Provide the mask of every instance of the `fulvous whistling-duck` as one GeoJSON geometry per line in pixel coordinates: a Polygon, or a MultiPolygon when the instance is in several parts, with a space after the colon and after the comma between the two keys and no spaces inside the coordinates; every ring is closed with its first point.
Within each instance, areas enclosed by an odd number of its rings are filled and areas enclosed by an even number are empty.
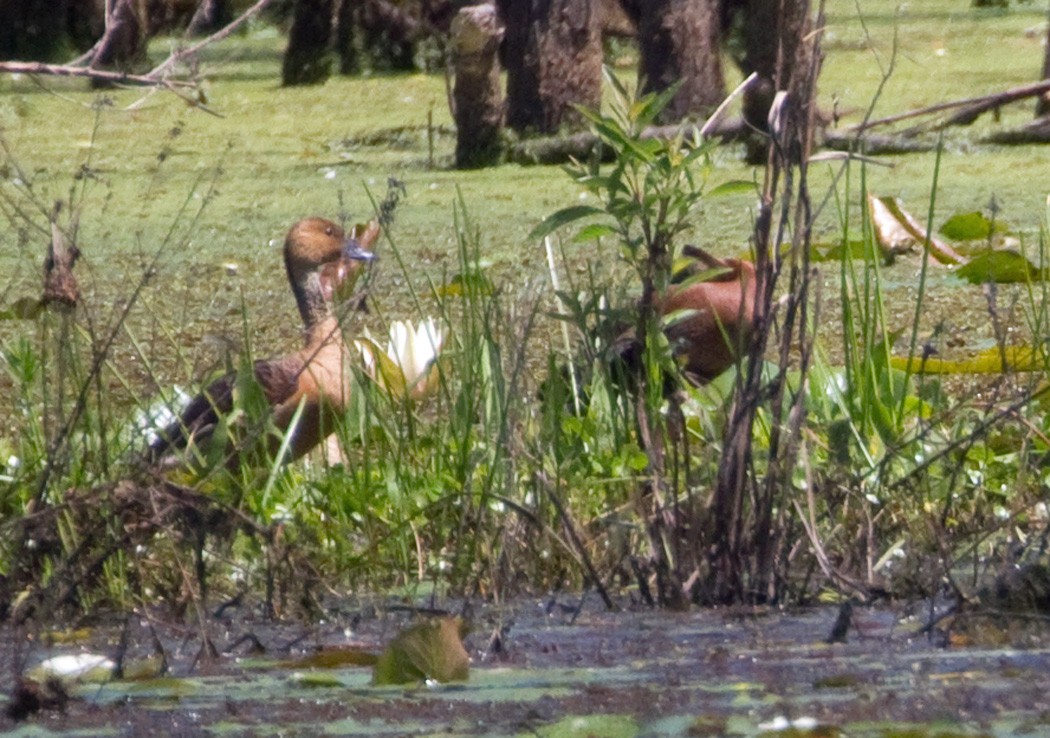
{"type": "MultiPolygon", "coordinates": [[[[284,244],[284,258],[288,279],[304,324],[304,346],[299,352],[277,359],[256,361],[253,366],[254,376],[272,409],[273,424],[280,432],[288,431],[295,414],[300,413],[289,444],[287,460],[299,458],[314,448],[335,429],[334,421],[345,409],[348,390],[343,372],[345,348],[333,303],[341,288],[361,267],[361,263],[375,258],[371,250],[379,233],[379,224],[374,222],[347,235],[336,223],[320,218],[307,218],[296,223],[289,231],[284,244]]],[[[150,445],[149,456],[152,461],[159,461],[172,452],[194,446],[201,447],[212,434],[219,419],[233,409],[237,375],[228,375],[215,381],[187,405],[177,420],[164,429],[150,445]]],[[[271,439],[266,447],[273,453],[278,449],[280,439],[271,439]]],[[[226,449],[231,462],[244,449],[226,449]]]]}
{"type": "Polygon", "coordinates": [[[698,263],[685,270],[687,274],[697,272],[700,267],[717,271],[708,280],[671,286],[660,304],[660,313],[666,318],[671,315],[670,324],[664,329],[676,357],[680,359],[684,376],[696,385],[706,384],[735,364],[739,355],[746,347],[754,326],[754,310],[757,297],[755,267],[752,262],[735,258],[719,259],[696,246],[686,246],[682,253],[698,263]],[[681,319],[675,320],[672,314],[684,310],[681,319]]]}
{"type": "MultiPolygon", "coordinates": [[[[754,326],[754,310],[756,298],[756,279],[754,263],[738,259],[719,259],[692,245],[683,248],[683,255],[692,260],[687,266],[676,274],[674,282],[657,302],[659,312],[666,324],[664,331],[685,378],[695,385],[707,384],[733,365],[746,346],[754,326]],[[704,281],[689,280],[705,271],[715,272],[704,281]]],[[[637,371],[640,366],[641,348],[632,329],[624,333],[612,346],[613,353],[625,366],[629,374],[637,371]]]]}

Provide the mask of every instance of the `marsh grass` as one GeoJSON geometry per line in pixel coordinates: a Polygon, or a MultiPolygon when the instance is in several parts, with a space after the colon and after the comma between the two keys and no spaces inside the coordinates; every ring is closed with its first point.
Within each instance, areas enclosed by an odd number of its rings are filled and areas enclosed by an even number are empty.
{"type": "MultiPolygon", "coordinates": [[[[600,358],[640,291],[633,272],[591,239],[553,241],[561,292],[551,289],[546,253],[526,236],[543,218],[567,205],[594,205],[594,195],[555,167],[503,167],[465,174],[442,168],[452,157],[441,79],[421,75],[333,80],[321,89],[276,88],[279,42],[269,28],[259,28],[206,59],[215,119],[163,97],[122,90],[102,100],[69,86],[55,97],[23,81],[2,80],[4,142],[0,310],[37,294],[42,250],[55,198],[80,215],[82,303],[76,312],[1,321],[0,607],[11,610],[47,589],[54,613],[163,604],[199,619],[206,603],[250,592],[273,614],[323,611],[327,596],[350,588],[500,598],[523,591],[619,587],[645,602],[653,547],[675,552],[698,541],[679,529],[655,537],[637,492],[652,478],[651,447],[639,440],[636,407],[600,358]],[[132,462],[143,441],[136,417],[179,405],[175,384],[191,393],[210,377],[295,345],[298,334],[276,247],[287,224],[307,214],[332,213],[362,221],[375,210],[370,193],[392,173],[407,181],[408,193],[368,287],[373,312],[346,320],[347,340],[365,323],[381,334],[392,319],[436,317],[449,332],[434,396],[419,403],[389,396],[358,368],[351,374],[353,406],[337,432],[340,454],[283,467],[271,459],[212,476],[151,480],[132,462]],[[141,537],[128,532],[123,516],[146,500],[163,506],[141,537]],[[567,363],[578,368],[585,401],[557,379],[567,363]],[[429,169],[425,120],[434,111],[437,169],[429,169]]],[[[946,578],[962,593],[972,592],[993,566],[1036,561],[1046,528],[1046,282],[974,288],[917,255],[881,264],[863,210],[867,192],[898,194],[933,225],[944,211],[983,210],[993,196],[1033,262],[1047,264],[1045,193],[1031,190],[1047,168],[1043,149],[975,148],[966,133],[948,137],[940,154],[904,157],[893,170],[810,166],[809,187],[839,206],[814,222],[814,240],[840,243],[839,262],[825,262],[809,299],[821,299],[811,366],[803,373],[762,356],[759,386],[779,381],[788,407],[805,407],[796,463],[777,470],[778,601],[806,601],[815,596],[933,593],[946,578]],[[895,368],[891,358],[923,358],[931,347],[949,356],[1029,345],[1042,362],[1035,371],[946,378],[895,368]]],[[[1044,16],[1023,7],[998,14],[966,12],[943,0],[919,18],[881,3],[862,23],[852,2],[830,2],[831,50],[821,82],[825,102],[838,94],[842,108],[866,105],[882,77],[870,47],[887,53],[897,23],[901,60],[875,110],[887,112],[971,93],[976,79],[996,88],[1027,80],[1038,66],[1038,45],[1024,31],[1044,16]],[[942,73],[933,63],[942,39],[955,66],[942,73]],[[985,42],[1004,38],[1017,54],[1001,55],[985,42]],[[959,34],[937,35],[947,19],[959,34]]],[[[679,511],[709,510],[736,378],[729,375],[706,388],[684,390],[682,434],[668,442],[667,497],[679,511]]],[[[702,201],[679,235],[725,256],[746,253],[754,197],[739,193],[702,201]]],[[[763,405],[750,428],[759,473],[786,415],[763,405]]],[[[730,148],[706,152],[719,180],[757,180],[730,148]]],[[[644,399],[656,433],[667,433],[663,396],[653,391],[644,399]]],[[[648,368],[668,369],[656,344],[648,368]]]]}

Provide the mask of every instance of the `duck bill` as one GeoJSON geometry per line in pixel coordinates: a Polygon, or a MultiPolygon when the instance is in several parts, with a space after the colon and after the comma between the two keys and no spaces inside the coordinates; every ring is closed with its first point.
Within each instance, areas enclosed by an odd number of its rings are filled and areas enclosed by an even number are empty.
{"type": "Polygon", "coordinates": [[[373,252],[364,248],[357,239],[352,238],[347,240],[343,247],[342,258],[366,262],[374,260],[376,257],[373,252]]]}

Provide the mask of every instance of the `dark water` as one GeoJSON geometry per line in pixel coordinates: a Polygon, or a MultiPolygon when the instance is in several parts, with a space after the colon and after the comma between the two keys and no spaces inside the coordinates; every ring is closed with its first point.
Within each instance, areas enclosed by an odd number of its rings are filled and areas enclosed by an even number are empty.
{"type": "MultiPolygon", "coordinates": [[[[589,606],[573,619],[574,600],[564,600],[473,612],[473,630],[465,642],[473,661],[468,682],[449,686],[371,687],[371,668],[347,665],[361,651],[378,652],[413,616],[406,608],[347,610],[343,621],[310,625],[258,622],[234,612],[206,625],[218,656],[203,658],[199,630],[136,619],[126,631],[128,672],[156,672],[161,652],[168,663],[165,675],[73,686],[67,704],[43,710],[20,722],[0,716],[0,731],[7,735],[93,735],[612,736],[818,735],[879,736],[1050,735],[1050,651],[1045,624],[1025,620],[1021,625],[990,620],[947,638],[920,634],[921,620],[898,610],[856,608],[846,643],[825,644],[837,614],[836,608],[782,611],[607,612],[589,606]],[[500,648],[493,649],[492,633],[501,631],[500,648]]],[[[88,650],[113,656],[119,649],[121,630],[103,628],[72,634],[73,643],[45,645],[45,636],[7,630],[3,635],[4,693],[10,692],[14,673],[49,656],[88,650]]]]}

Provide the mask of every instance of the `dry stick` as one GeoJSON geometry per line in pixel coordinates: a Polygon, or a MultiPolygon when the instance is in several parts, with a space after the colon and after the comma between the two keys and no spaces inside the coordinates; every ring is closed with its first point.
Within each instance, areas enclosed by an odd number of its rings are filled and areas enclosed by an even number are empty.
{"type": "Polygon", "coordinates": [[[1025,85],[990,95],[968,98],[945,102],[861,123],[846,130],[856,132],[913,118],[958,108],[969,107],[969,110],[962,111],[951,119],[945,125],[954,123],[963,124],[971,122],[979,114],[993,108],[1050,91],[1050,79],[1025,85]]]}
{"type": "Polygon", "coordinates": [[[178,87],[192,88],[196,83],[180,80],[160,79],[147,75],[140,75],[65,65],[48,64],[39,62],[0,61],[0,73],[17,74],[80,77],[96,79],[118,83],[125,82],[165,87],[169,88],[178,87]]]}
{"type": "Polygon", "coordinates": [[[571,543],[575,547],[588,576],[599,594],[608,610],[616,610],[615,606],[603,584],[578,534],[574,523],[567,512],[547,475],[541,471],[537,471],[535,477],[547,494],[561,519],[571,543]]]}
{"type": "Polygon", "coordinates": [[[759,78],[757,72],[752,72],[749,76],[742,81],[718,106],[699,130],[701,137],[707,137],[715,127],[722,117],[725,111],[733,101],[745,93],[759,78]]]}
{"type": "Polygon", "coordinates": [[[212,43],[223,39],[229,36],[241,26],[262,11],[273,0],[260,0],[226,26],[195,44],[182,50],[175,51],[163,62],[154,68],[147,74],[147,78],[155,78],[170,67],[185,58],[194,55],[203,48],[212,43]]]}

